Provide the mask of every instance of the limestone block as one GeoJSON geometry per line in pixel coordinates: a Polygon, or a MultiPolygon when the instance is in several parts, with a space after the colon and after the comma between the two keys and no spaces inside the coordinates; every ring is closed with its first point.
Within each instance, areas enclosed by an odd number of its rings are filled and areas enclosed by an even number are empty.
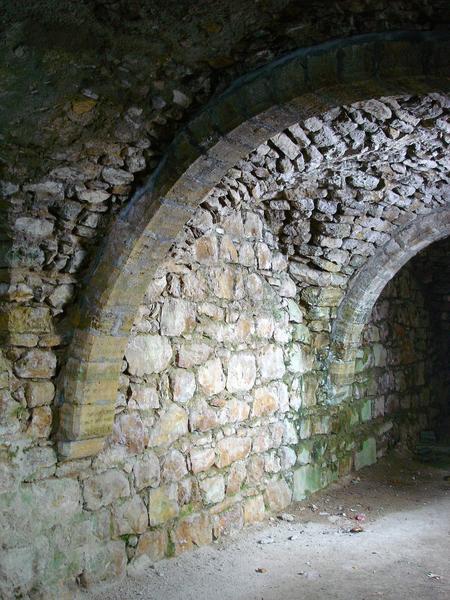
{"type": "Polygon", "coordinates": [[[33,438],[48,438],[51,432],[52,416],[52,412],[50,406],[38,406],[31,411],[31,421],[27,428],[27,435],[29,435],[33,438]]]}
{"type": "Polygon", "coordinates": [[[293,483],[294,487],[293,496],[294,500],[299,501],[322,488],[322,478],[320,466],[308,464],[294,470],[294,476],[293,483]]]}
{"type": "Polygon", "coordinates": [[[85,504],[88,510],[97,510],[102,507],[110,504],[115,500],[130,496],[130,489],[128,479],[123,472],[116,470],[109,470],[102,473],[96,474],[90,477],[84,481],[83,492],[85,504]]]}
{"type": "Polygon", "coordinates": [[[42,219],[27,217],[18,217],[14,224],[14,229],[32,238],[44,238],[50,236],[53,231],[54,225],[53,221],[46,219],[42,219]]]}
{"type": "Polygon", "coordinates": [[[146,487],[158,487],[160,480],[160,466],[158,458],[152,451],[147,451],[146,453],[138,457],[133,468],[134,480],[135,487],[138,491],[146,487]]]}
{"type": "Polygon", "coordinates": [[[47,379],[54,376],[56,369],[56,357],[52,351],[48,350],[33,349],[26,352],[14,365],[14,370],[19,377],[28,378],[34,378],[47,379]]]}
{"type": "Polygon", "coordinates": [[[233,269],[229,267],[226,267],[222,269],[213,269],[210,274],[212,291],[216,297],[223,299],[231,300],[234,294],[235,276],[233,269]]]}
{"type": "Polygon", "coordinates": [[[177,485],[175,483],[149,490],[149,503],[148,508],[150,523],[151,526],[159,525],[168,521],[176,517],[179,512],[177,485]]]}
{"type": "Polygon", "coordinates": [[[223,371],[221,362],[219,358],[212,358],[199,368],[198,373],[198,383],[203,392],[209,396],[217,394],[224,390],[225,386],[225,376],[223,371]]]}
{"type": "Polygon", "coordinates": [[[226,495],[234,495],[240,491],[241,487],[245,481],[247,474],[246,466],[244,462],[236,462],[231,465],[228,476],[226,486],[226,495]]]}
{"type": "Polygon", "coordinates": [[[27,403],[30,408],[51,404],[53,400],[55,392],[55,385],[50,381],[31,381],[27,383],[26,390],[26,395],[27,403]]]}
{"type": "Polygon", "coordinates": [[[188,419],[186,411],[178,405],[172,404],[165,412],[161,414],[159,420],[154,427],[150,435],[150,446],[169,446],[179,438],[188,432],[188,419]]]}
{"type": "Polygon", "coordinates": [[[281,467],[282,471],[289,470],[293,466],[294,466],[297,461],[297,456],[295,450],[288,446],[283,446],[279,451],[281,467]]]}
{"type": "Polygon", "coordinates": [[[14,305],[0,310],[0,330],[8,331],[15,334],[48,333],[53,331],[52,318],[50,309],[46,307],[32,307],[28,306],[14,305]]]}
{"type": "Polygon", "coordinates": [[[258,522],[261,522],[266,518],[264,500],[262,495],[256,495],[258,496],[251,497],[245,500],[243,508],[244,514],[244,524],[250,524],[258,522]]]}
{"type": "Polygon", "coordinates": [[[198,473],[203,471],[207,471],[215,462],[215,453],[214,449],[210,448],[205,449],[201,448],[193,448],[190,452],[191,469],[193,473],[198,473]]]}
{"type": "Polygon", "coordinates": [[[217,236],[213,235],[205,235],[195,241],[193,248],[193,255],[196,261],[202,264],[212,264],[217,262],[218,258],[218,249],[217,236]]]}
{"type": "Polygon", "coordinates": [[[133,410],[148,411],[160,407],[159,394],[156,385],[142,385],[131,383],[131,395],[128,402],[128,409],[133,410]]]}
{"type": "Polygon", "coordinates": [[[227,401],[226,407],[228,414],[228,422],[233,423],[245,421],[248,417],[250,412],[250,406],[245,401],[234,398],[228,402],[227,401]]]}
{"type": "Polygon", "coordinates": [[[274,318],[270,315],[262,315],[260,316],[256,316],[255,328],[257,336],[264,339],[269,339],[272,337],[274,330],[274,318]]]}
{"type": "Polygon", "coordinates": [[[289,321],[296,323],[301,323],[303,320],[303,314],[301,309],[296,302],[292,299],[288,299],[287,301],[287,305],[289,317],[289,321]]]}
{"type": "Polygon", "coordinates": [[[369,437],[363,442],[361,450],[355,453],[354,464],[355,462],[355,469],[358,470],[364,467],[375,463],[377,458],[376,453],[376,441],[374,437],[369,437]]]}
{"type": "Polygon", "coordinates": [[[161,334],[169,336],[179,336],[192,331],[195,325],[196,314],[195,307],[192,303],[182,299],[174,298],[169,298],[164,301],[161,313],[161,334]]]}
{"type": "Polygon", "coordinates": [[[256,244],[256,255],[259,269],[266,270],[270,270],[272,265],[272,254],[269,248],[265,242],[261,242],[256,244]]]}
{"type": "Polygon", "coordinates": [[[146,374],[158,373],[166,369],[169,364],[172,357],[172,348],[167,338],[156,335],[139,335],[130,338],[127,348],[125,352],[125,357],[128,362],[129,368],[129,372],[133,375],[142,376],[146,374]]]}
{"type": "Polygon", "coordinates": [[[172,369],[169,374],[172,394],[174,402],[185,403],[191,399],[195,393],[196,387],[195,377],[193,373],[184,369],[172,369]]]}
{"type": "Polygon", "coordinates": [[[154,530],[147,531],[140,536],[136,550],[135,559],[136,559],[144,555],[148,557],[151,563],[161,560],[165,556],[167,547],[168,539],[167,531],[163,529],[156,529],[154,530]]]}
{"type": "Polygon", "coordinates": [[[72,298],[74,294],[74,286],[67,284],[63,284],[57,286],[53,292],[49,297],[49,301],[52,306],[59,308],[63,306],[69,302],[72,298]]]}
{"type": "Polygon", "coordinates": [[[128,184],[132,182],[134,178],[132,174],[122,169],[111,167],[104,167],[102,171],[102,176],[103,180],[112,185],[116,186],[120,186],[128,184]]]}
{"type": "Polygon", "coordinates": [[[121,445],[126,446],[130,453],[142,453],[148,444],[149,439],[147,429],[146,429],[142,420],[138,414],[132,413],[121,413],[116,418],[113,426],[112,437],[113,441],[121,445]]]}
{"type": "Polygon", "coordinates": [[[231,239],[227,234],[222,237],[220,248],[220,257],[223,261],[228,262],[234,263],[238,262],[238,253],[235,245],[231,239]]]}
{"type": "Polygon", "coordinates": [[[254,385],[256,377],[256,363],[255,358],[251,353],[241,352],[232,355],[228,364],[228,370],[226,386],[228,391],[232,393],[246,391],[250,390],[254,385]]]}
{"type": "Polygon", "coordinates": [[[252,446],[252,451],[256,453],[261,453],[266,451],[272,447],[272,442],[270,434],[265,428],[260,428],[256,434],[253,439],[252,446]]]}
{"type": "Polygon", "coordinates": [[[219,468],[222,468],[232,463],[247,457],[251,448],[251,439],[242,437],[225,437],[217,443],[218,456],[216,463],[219,468]]]}
{"type": "Polygon", "coordinates": [[[278,398],[278,388],[274,385],[261,387],[255,390],[253,396],[254,398],[252,408],[252,417],[259,417],[272,414],[277,410],[279,405],[278,398]]]}
{"type": "Polygon", "coordinates": [[[223,416],[225,413],[214,410],[203,400],[199,400],[191,409],[189,415],[189,427],[192,432],[197,431],[207,431],[215,428],[224,422],[223,416]]]}
{"type": "Polygon", "coordinates": [[[218,476],[209,477],[200,481],[199,484],[202,494],[203,500],[206,505],[219,503],[224,499],[225,493],[225,486],[224,479],[222,475],[216,475],[218,476]]]}
{"type": "Polygon", "coordinates": [[[99,544],[87,544],[83,549],[83,555],[84,559],[83,570],[79,578],[80,583],[84,588],[89,588],[101,582],[109,582],[115,579],[120,579],[125,575],[127,562],[127,557],[125,547],[125,543],[121,541],[112,541],[99,544]]]}
{"type": "Polygon", "coordinates": [[[252,212],[248,212],[245,220],[244,229],[244,233],[246,237],[251,237],[256,239],[260,239],[262,235],[262,228],[263,228],[261,219],[258,215],[252,212]]]}
{"type": "Polygon", "coordinates": [[[297,294],[297,287],[294,281],[287,274],[283,274],[283,276],[281,279],[281,284],[279,288],[278,293],[281,297],[290,298],[295,298],[297,294]]]}
{"type": "Polygon", "coordinates": [[[247,479],[249,484],[254,485],[260,483],[264,474],[264,458],[260,455],[254,454],[248,459],[247,466],[247,479]]]}
{"type": "Polygon", "coordinates": [[[285,372],[285,368],[282,348],[272,344],[265,347],[258,356],[258,367],[259,367],[262,379],[269,380],[282,378],[285,372]]]}
{"type": "Polygon", "coordinates": [[[112,513],[112,519],[114,535],[119,536],[129,534],[137,534],[144,533],[148,526],[148,518],[147,509],[142,499],[137,494],[131,498],[113,504],[112,513]]]}
{"type": "Polygon", "coordinates": [[[161,474],[163,482],[173,482],[181,480],[187,473],[186,460],[182,453],[175,449],[173,449],[161,458],[161,474]]]}
{"type": "Polygon", "coordinates": [[[292,497],[292,492],[285,480],[282,479],[277,481],[272,481],[267,484],[264,493],[264,497],[266,505],[270,511],[276,512],[282,510],[291,503],[292,497]]]}
{"type": "Polygon", "coordinates": [[[186,342],[180,346],[180,348],[178,352],[177,361],[178,366],[187,369],[206,363],[206,362],[211,355],[212,350],[211,346],[202,342],[186,342]]]}
{"type": "Polygon", "coordinates": [[[171,540],[174,545],[174,551],[176,556],[186,551],[190,550],[195,546],[201,546],[211,543],[212,539],[212,526],[209,515],[205,513],[191,515],[180,521],[171,533],[171,540]]]}
{"type": "Polygon", "coordinates": [[[361,415],[361,421],[364,422],[369,421],[372,417],[372,403],[371,399],[367,399],[364,403],[361,408],[360,417],[361,415]]]}
{"type": "Polygon", "coordinates": [[[263,301],[264,297],[264,285],[262,280],[260,276],[255,273],[251,273],[245,280],[245,284],[246,290],[248,297],[253,304],[257,304],[263,301]]]}
{"type": "Polygon", "coordinates": [[[219,514],[214,516],[214,525],[213,529],[214,537],[217,539],[223,536],[233,535],[241,530],[244,525],[244,513],[241,504],[236,504],[235,506],[219,514]]]}
{"type": "Polygon", "coordinates": [[[0,494],[0,517],[2,524],[2,552],[0,552],[0,564],[7,549],[13,547],[25,547],[36,546],[43,532],[47,533],[53,530],[52,535],[58,536],[58,532],[64,530],[64,535],[68,535],[67,528],[69,530],[79,523],[82,512],[81,495],[79,483],[75,480],[68,478],[57,479],[51,478],[30,484],[22,484],[14,491],[0,494]]]}

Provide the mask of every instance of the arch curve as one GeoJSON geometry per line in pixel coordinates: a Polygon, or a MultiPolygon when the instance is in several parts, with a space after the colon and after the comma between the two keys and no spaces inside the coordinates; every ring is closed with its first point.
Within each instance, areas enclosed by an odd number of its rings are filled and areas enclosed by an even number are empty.
{"type": "Polygon", "coordinates": [[[338,309],[331,333],[329,375],[331,387],[329,392],[338,399],[346,392],[338,389],[342,386],[344,389],[353,379],[355,367],[355,351],[358,347],[363,328],[367,324],[376,301],[387,284],[406,263],[429,245],[450,236],[450,207],[444,207],[412,220],[398,230],[387,243],[378,250],[357,273],[350,282],[348,290],[338,309]]]}
{"type": "Polygon", "coordinates": [[[137,193],[118,217],[86,280],[83,296],[74,315],[74,333],[59,388],[59,452],[63,458],[77,458],[97,453],[112,428],[117,384],[124,352],[135,314],[151,276],[174,242],[177,235],[208,192],[237,161],[270,137],[300,120],[338,106],[378,96],[407,93],[424,93],[436,90],[447,91],[449,87],[448,73],[449,35],[442,32],[398,32],[366,35],[326,43],[312,48],[298,50],[236,81],[227,91],[210,102],[175,139],[164,158],[146,186],[137,193]]]}

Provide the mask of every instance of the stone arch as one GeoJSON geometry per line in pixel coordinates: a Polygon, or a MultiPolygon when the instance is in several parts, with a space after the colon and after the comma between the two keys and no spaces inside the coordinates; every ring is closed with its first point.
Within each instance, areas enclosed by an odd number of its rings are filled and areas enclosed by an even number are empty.
{"type": "Polygon", "coordinates": [[[376,301],[387,284],[408,261],[432,243],[450,236],[450,208],[445,207],[413,219],[397,231],[388,242],[377,251],[351,280],[347,292],[339,306],[336,318],[332,328],[328,373],[330,385],[328,392],[336,401],[345,396],[349,385],[353,382],[355,369],[355,353],[359,346],[362,331],[369,319],[376,301]]]}
{"type": "Polygon", "coordinates": [[[75,332],[60,383],[59,400],[59,451],[63,457],[74,458],[96,454],[112,427],[117,383],[124,351],[137,307],[144,294],[149,279],[175,240],[177,234],[208,192],[237,161],[270,137],[298,121],[336,106],[378,96],[403,93],[420,93],[448,89],[447,68],[449,37],[444,33],[399,32],[366,35],[326,43],[316,47],[296,51],[236,81],[227,91],[210,102],[175,139],[161,163],[145,187],[138,191],[117,219],[87,277],[83,296],[73,316],[75,332]]]}

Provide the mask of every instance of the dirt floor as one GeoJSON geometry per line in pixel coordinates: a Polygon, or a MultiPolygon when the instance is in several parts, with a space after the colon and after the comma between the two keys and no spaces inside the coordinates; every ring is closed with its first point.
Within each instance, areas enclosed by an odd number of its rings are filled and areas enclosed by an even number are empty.
{"type": "Polygon", "coordinates": [[[344,482],[334,486],[302,503],[291,505],[288,512],[262,525],[245,529],[236,536],[172,559],[161,561],[139,578],[127,578],[115,586],[81,594],[82,600],[322,600],[368,600],[381,598],[385,600],[449,600],[450,593],[450,469],[432,467],[396,453],[344,482]]]}

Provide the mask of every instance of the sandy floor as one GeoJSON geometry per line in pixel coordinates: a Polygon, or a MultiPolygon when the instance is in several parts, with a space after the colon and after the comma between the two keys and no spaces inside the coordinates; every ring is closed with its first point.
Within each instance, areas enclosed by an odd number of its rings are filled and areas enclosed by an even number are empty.
{"type": "Polygon", "coordinates": [[[381,598],[385,600],[448,600],[450,596],[450,482],[443,479],[450,471],[430,467],[395,455],[373,467],[361,471],[356,479],[350,480],[289,508],[293,521],[275,519],[264,525],[246,529],[233,538],[157,564],[141,577],[126,579],[116,586],[80,595],[83,600],[324,600],[367,600],[381,598]],[[364,530],[351,533],[356,526],[364,530]]]}

